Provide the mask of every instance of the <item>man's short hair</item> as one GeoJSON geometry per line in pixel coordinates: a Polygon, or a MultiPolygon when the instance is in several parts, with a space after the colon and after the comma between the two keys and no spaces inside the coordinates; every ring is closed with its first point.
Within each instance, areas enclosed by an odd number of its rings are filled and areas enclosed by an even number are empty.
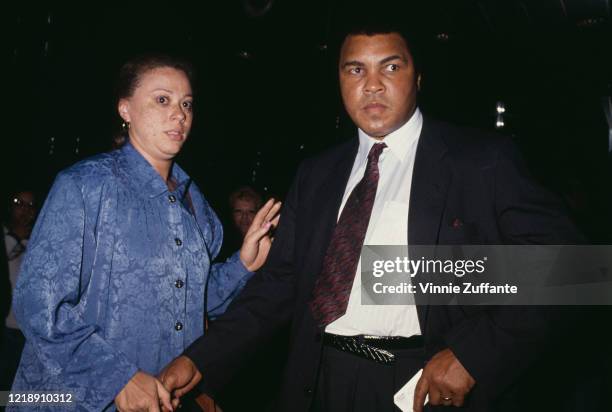
{"type": "Polygon", "coordinates": [[[422,12],[411,1],[398,3],[384,2],[375,6],[370,1],[363,5],[359,1],[351,2],[338,11],[338,23],[332,33],[332,45],[331,49],[335,54],[336,63],[339,62],[340,51],[345,39],[351,35],[371,35],[397,33],[403,38],[412,57],[416,71],[420,74],[422,67],[422,42],[424,37],[419,21],[422,17],[422,12]]]}

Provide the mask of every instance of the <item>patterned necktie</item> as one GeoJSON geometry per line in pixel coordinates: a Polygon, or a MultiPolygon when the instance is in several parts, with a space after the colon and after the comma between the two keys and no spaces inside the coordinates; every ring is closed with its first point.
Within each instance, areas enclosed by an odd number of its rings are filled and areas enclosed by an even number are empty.
{"type": "Polygon", "coordinates": [[[324,259],[321,272],[318,277],[314,288],[313,299],[310,303],[312,313],[319,326],[324,327],[344,314],[346,310],[359,259],[369,222],[378,184],[379,176],[378,161],[383,149],[388,146],[384,143],[374,144],[369,153],[367,166],[363,177],[350,194],[335,228],[324,259]]]}

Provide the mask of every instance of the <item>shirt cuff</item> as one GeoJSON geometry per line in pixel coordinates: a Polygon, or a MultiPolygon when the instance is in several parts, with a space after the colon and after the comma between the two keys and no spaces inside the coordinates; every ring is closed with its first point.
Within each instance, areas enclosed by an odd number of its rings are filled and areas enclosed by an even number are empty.
{"type": "Polygon", "coordinates": [[[255,273],[248,270],[240,258],[240,249],[234,253],[226,260],[226,264],[232,264],[231,270],[234,270],[237,274],[247,278],[247,280],[255,273]]]}

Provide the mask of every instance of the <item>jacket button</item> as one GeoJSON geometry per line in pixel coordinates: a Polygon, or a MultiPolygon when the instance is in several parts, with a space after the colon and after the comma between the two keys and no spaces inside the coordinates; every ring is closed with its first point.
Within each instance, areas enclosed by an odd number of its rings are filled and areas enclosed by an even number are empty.
{"type": "Polygon", "coordinates": [[[176,279],[174,286],[175,284],[175,287],[180,289],[181,288],[184,286],[184,282],[180,279],[178,279],[177,281],[176,279]]]}
{"type": "Polygon", "coordinates": [[[313,392],[312,388],[310,386],[306,386],[304,389],[304,392],[305,396],[311,396],[313,392]]]}
{"type": "Polygon", "coordinates": [[[177,246],[181,246],[182,244],[182,243],[181,239],[177,238],[175,238],[175,243],[177,246]]]}
{"type": "Polygon", "coordinates": [[[182,323],[177,321],[175,325],[175,330],[177,331],[181,331],[183,329],[183,325],[182,323]]]}
{"type": "Polygon", "coordinates": [[[176,201],[176,197],[173,195],[169,195],[168,198],[171,203],[175,203],[176,201]]]}

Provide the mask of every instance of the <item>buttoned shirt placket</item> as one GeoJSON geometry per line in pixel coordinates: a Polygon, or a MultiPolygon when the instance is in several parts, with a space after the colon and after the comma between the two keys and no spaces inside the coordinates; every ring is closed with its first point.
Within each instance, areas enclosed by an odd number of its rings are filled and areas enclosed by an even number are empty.
{"type": "Polygon", "coordinates": [[[168,203],[168,220],[171,236],[168,240],[173,258],[169,265],[169,270],[168,287],[173,288],[174,302],[173,308],[174,312],[174,325],[167,325],[175,330],[172,335],[172,347],[180,352],[185,346],[185,335],[184,330],[187,323],[187,309],[186,305],[188,285],[187,278],[187,268],[185,264],[184,251],[188,239],[185,238],[184,220],[184,213],[188,213],[179,199],[179,194],[175,191],[166,193],[164,201],[168,203]]]}

